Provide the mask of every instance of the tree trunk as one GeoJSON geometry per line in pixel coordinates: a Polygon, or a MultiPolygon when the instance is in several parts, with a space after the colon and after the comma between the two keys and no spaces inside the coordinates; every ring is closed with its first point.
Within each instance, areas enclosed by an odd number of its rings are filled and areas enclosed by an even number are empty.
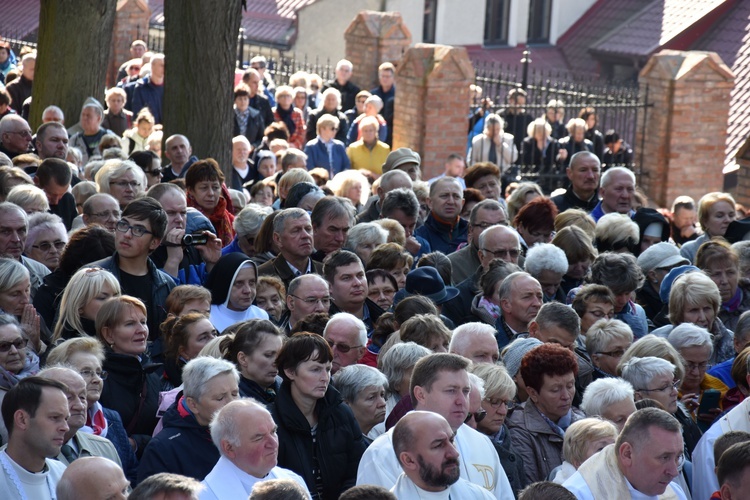
{"type": "Polygon", "coordinates": [[[39,25],[38,48],[30,114],[30,123],[34,131],[40,125],[42,112],[48,106],[54,104],[63,109],[68,127],[78,122],[82,106],[86,98],[94,97],[104,105],[105,81],[117,4],[116,0],[41,0],[39,25]]]}
{"type": "Polygon", "coordinates": [[[241,0],[205,0],[199,1],[165,0],[165,90],[163,107],[165,138],[175,134],[185,135],[190,141],[194,154],[200,158],[213,157],[223,169],[228,183],[231,179],[231,143],[233,128],[233,89],[237,39],[241,16],[241,0]]]}

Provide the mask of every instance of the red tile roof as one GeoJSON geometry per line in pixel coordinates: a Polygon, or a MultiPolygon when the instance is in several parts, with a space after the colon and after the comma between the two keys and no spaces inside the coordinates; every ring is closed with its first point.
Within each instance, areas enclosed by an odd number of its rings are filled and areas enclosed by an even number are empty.
{"type": "Polygon", "coordinates": [[[725,153],[725,169],[730,171],[737,168],[734,158],[738,150],[750,135],[750,2],[745,0],[737,3],[733,10],[727,13],[719,23],[712,27],[701,40],[694,44],[691,48],[697,50],[713,51],[719,54],[723,61],[731,68],[735,75],[735,86],[732,92],[728,125],[728,135],[725,153]]]}
{"type": "Polygon", "coordinates": [[[610,55],[645,58],[663,48],[667,47],[687,31],[718,10],[733,2],[729,0],[656,0],[595,43],[590,46],[590,50],[605,56],[610,55]]]}

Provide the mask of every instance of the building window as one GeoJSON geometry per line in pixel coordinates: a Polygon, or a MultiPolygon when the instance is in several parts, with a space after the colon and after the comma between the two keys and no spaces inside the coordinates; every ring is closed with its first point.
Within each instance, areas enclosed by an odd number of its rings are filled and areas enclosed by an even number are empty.
{"type": "Polygon", "coordinates": [[[424,43],[435,43],[436,22],[437,18],[436,16],[437,8],[437,0],[425,0],[423,30],[423,34],[422,38],[424,43]]]}
{"type": "Polygon", "coordinates": [[[486,45],[503,45],[507,44],[508,38],[509,12],[510,0],[487,0],[486,9],[486,17],[484,41],[486,45]]]}
{"type": "Polygon", "coordinates": [[[528,30],[527,39],[527,43],[549,43],[549,39],[551,15],[551,8],[552,0],[530,0],[528,30]]]}

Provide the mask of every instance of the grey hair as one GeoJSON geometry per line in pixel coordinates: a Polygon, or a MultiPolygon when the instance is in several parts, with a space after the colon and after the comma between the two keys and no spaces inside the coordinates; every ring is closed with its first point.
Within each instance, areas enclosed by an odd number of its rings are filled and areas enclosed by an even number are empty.
{"type": "Polygon", "coordinates": [[[350,404],[356,402],[357,399],[367,388],[372,386],[386,388],[388,381],[385,375],[373,367],[361,364],[354,364],[340,369],[333,377],[333,381],[343,400],[350,404]]]}
{"type": "MultiPolygon", "coordinates": [[[[351,226],[354,224],[356,210],[348,198],[332,196],[326,196],[319,190],[321,202],[315,204],[311,214],[311,222],[314,228],[321,228],[326,222],[326,218],[332,218],[347,217],[351,226]]],[[[308,193],[303,199],[310,195],[308,193]]]]}
{"type": "Polygon", "coordinates": [[[693,347],[709,347],[710,356],[713,352],[712,336],[706,329],[691,323],[683,323],[674,327],[669,334],[667,339],[672,346],[679,351],[684,348],[693,347]]]}
{"type": "Polygon", "coordinates": [[[383,192],[387,193],[394,189],[394,185],[396,184],[396,180],[400,177],[402,181],[408,181],[409,186],[413,186],[413,182],[407,173],[399,169],[395,169],[387,172],[383,174],[380,178],[380,187],[383,191],[383,192]]]}
{"type": "Polygon", "coordinates": [[[503,119],[499,115],[495,113],[490,113],[485,119],[484,129],[485,131],[489,129],[489,126],[494,124],[499,125],[501,129],[504,128],[505,123],[503,119]]]}
{"type": "Polygon", "coordinates": [[[239,373],[234,364],[225,360],[205,356],[193,359],[188,362],[183,369],[182,373],[183,385],[183,391],[185,396],[200,401],[206,389],[207,383],[216,376],[228,374],[232,375],[236,382],[239,383],[239,373]]]}
{"type": "Polygon", "coordinates": [[[614,249],[619,246],[634,245],[640,240],[639,227],[628,215],[617,213],[609,213],[602,216],[597,223],[595,229],[595,239],[598,247],[607,246],[599,249],[603,251],[607,249],[614,249]]]}
{"type": "Polygon", "coordinates": [[[49,203],[45,192],[40,188],[34,185],[24,184],[20,184],[13,187],[8,194],[5,200],[21,207],[34,204],[38,204],[44,211],[49,210],[49,203]]]}
{"type": "Polygon", "coordinates": [[[475,204],[470,213],[469,219],[468,223],[473,225],[476,221],[479,210],[496,211],[502,211],[507,220],[507,212],[505,209],[498,201],[490,199],[485,199],[475,204]]]}
{"type": "Polygon", "coordinates": [[[601,161],[597,155],[589,151],[581,151],[571,156],[570,162],[568,167],[568,171],[576,166],[578,162],[589,159],[597,160],[596,161],[598,165],[598,168],[601,168],[601,161]]]}
{"type": "Polygon", "coordinates": [[[379,224],[375,222],[368,222],[354,225],[347,233],[347,239],[344,247],[355,250],[360,246],[366,244],[380,245],[387,242],[388,232],[379,224]]]}
{"type": "Polygon", "coordinates": [[[339,323],[347,323],[356,327],[358,331],[358,339],[359,345],[364,346],[367,344],[367,328],[362,320],[351,314],[344,312],[333,314],[328,321],[324,330],[323,335],[325,337],[332,327],[339,323]]]}
{"type": "Polygon", "coordinates": [[[241,435],[244,429],[240,428],[236,419],[236,413],[242,409],[251,408],[257,408],[271,414],[264,406],[252,399],[248,398],[242,398],[229,403],[218,411],[213,417],[209,427],[212,440],[217,449],[222,452],[222,442],[226,441],[234,446],[241,446],[241,435]]]}
{"type": "Polygon", "coordinates": [[[449,352],[461,355],[465,353],[473,339],[477,337],[486,337],[495,340],[496,331],[494,327],[485,323],[477,322],[470,322],[458,326],[453,332],[449,347],[449,352]]]}
{"type": "Polygon", "coordinates": [[[547,243],[541,243],[535,245],[527,251],[525,265],[525,271],[535,277],[540,275],[542,271],[547,270],[563,275],[567,273],[568,269],[568,262],[564,251],[560,248],[554,245],[547,243]]]}
{"type": "Polygon", "coordinates": [[[630,169],[623,167],[611,167],[602,174],[600,183],[601,187],[606,187],[613,176],[617,173],[622,173],[627,175],[631,180],[634,186],[636,184],[636,180],[635,175],[630,169]]]}
{"type": "Polygon", "coordinates": [[[142,168],[130,160],[111,159],[106,161],[102,167],[97,172],[95,176],[95,181],[99,188],[99,192],[110,194],[110,180],[117,179],[129,172],[133,172],[135,177],[140,183],[140,187],[136,189],[137,193],[144,193],[147,185],[146,175],[142,168]]]}
{"type": "Polygon", "coordinates": [[[618,378],[604,378],[598,379],[589,384],[585,390],[580,407],[587,416],[601,416],[609,406],[628,399],[632,401],[634,398],[634,391],[633,387],[628,381],[618,378]]]}
{"type": "Polygon", "coordinates": [[[471,390],[477,389],[480,395],[480,401],[484,399],[485,395],[485,382],[482,378],[477,375],[472,373],[468,373],[469,378],[471,386],[471,390]]]}
{"type": "Polygon", "coordinates": [[[580,318],[573,308],[564,304],[553,301],[543,304],[540,308],[534,320],[542,329],[552,326],[556,326],[568,332],[572,335],[576,337],[580,334],[580,318]]]}
{"type": "Polygon", "coordinates": [[[45,212],[31,214],[29,221],[25,246],[28,250],[35,243],[40,233],[46,229],[56,230],[61,239],[67,243],[68,239],[68,234],[62,219],[57,215],[45,212]]]}
{"type": "Polygon", "coordinates": [[[675,365],[664,359],[651,356],[640,358],[634,357],[627,361],[622,367],[622,373],[621,378],[630,383],[636,392],[647,388],[649,382],[655,377],[662,375],[667,375],[674,376],[675,370],[675,365]]]}
{"type": "Polygon", "coordinates": [[[586,334],[586,349],[590,356],[602,351],[611,340],[616,339],[625,339],[632,343],[634,338],[632,330],[629,325],[619,320],[603,318],[595,322],[590,328],[586,334]]]}
{"type": "Polygon", "coordinates": [[[750,311],[745,311],[740,317],[734,329],[734,335],[735,339],[744,339],[745,341],[740,343],[744,348],[744,346],[750,338],[750,311]]]}
{"type": "Polygon", "coordinates": [[[498,297],[500,301],[510,299],[513,285],[516,280],[522,277],[527,277],[532,278],[531,275],[523,271],[518,271],[512,273],[505,277],[500,286],[498,290],[498,297]]]}
{"type": "Polygon", "coordinates": [[[249,205],[243,208],[236,216],[233,225],[238,236],[243,237],[250,235],[256,236],[267,214],[267,213],[258,207],[249,205]]]}
{"type": "Polygon", "coordinates": [[[17,285],[24,279],[30,279],[30,275],[25,266],[15,259],[5,258],[0,258],[0,293],[4,293],[13,287],[17,285]]]}
{"type": "Polygon", "coordinates": [[[388,382],[387,392],[390,394],[396,394],[395,386],[402,381],[404,373],[407,369],[411,368],[421,359],[431,354],[430,350],[414,342],[396,343],[385,353],[379,361],[379,365],[382,366],[382,371],[386,377],[388,382]]]}
{"type": "Polygon", "coordinates": [[[496,232],[494,231],[499,231],[504,233],[507,232],[514,235],[518,244],[519,251],[521,247],[520,240],[516,231],[510,228],[505,226],[498,225],[488,228],[480,234],[478,241],[479,249],[483,248],[486,240],[490,234],[496,232]]]}
{"type": "Polygon", "coordinates": [[[314,281],[319,280],[319,282],[324,283],[328,289],[329,285],[327,281],[319,275],[315,274],[308,274],[306,275],[302,275],[295,278],[291,281],[287,289],[286,294],[289,295],[294,295],[299,286],[301,286],[304,282],[309,281],[314,281]]]}
{"type": "Polygon", "coordinates": [[[296,220],[305,217],[309,217],[306,211],[300,208],[289,208],[280,211],[273,221],[273,232],[280,234],[285,230],[285,224],[287,219],[296,220]]]}
{"type": "Polygon", "coordinates": [[[398,209],[402,210],[407,217],[416,217],[419,212],[419,202],[415,193],[411,190],[404,188],[399,188],[388,191],[382,203],[380,214],[383,218],[388,218],[393,211],[398,209]]]}
{"type": "Polygon", "coordinates": [[[0,202],[0,219],[2,219],[5,214],[12,211],[17,211],[17,213],[22,214],[26,228],[28,228],[28,216],[23,208],[13,203],[6,201],[2,201],[4,202],[0,202]]]}
{"type": "Polygon", "coordinates": [[[609,287],[613,293],[617,294],[634,291],[643,285],[645,278],[633,254],[606,252],[599,255],[594,261],[591,267],[591,283],[599,284],[609,287]]]}
{"type": "Polygon", "coordinates": [[[4,313],[0,313],[0,328],[7,326],[15,326],[19,333],[22,333],[21,327],[18,321],[13,315],[4,313]]]}
{"type": "Polygon", "coordinates": [[[441,185],[446,184],[451,184],[455,187],[458,187],[463,194],[463,188],[457,178],[448,176],[446,176],[438,179],[431,184],[429,190],[429,197],[431,198],[435,196],[436,192],[441,185]]]}

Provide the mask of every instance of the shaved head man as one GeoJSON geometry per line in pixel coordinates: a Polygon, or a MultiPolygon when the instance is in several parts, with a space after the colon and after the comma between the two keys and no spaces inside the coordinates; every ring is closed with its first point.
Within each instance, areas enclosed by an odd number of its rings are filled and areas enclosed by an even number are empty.
{"type": "Polygon", "coordinates": [[[84,457],[75,461],[67,467],[57,486],[57,500],[124,500],[128,498],[128,491],[130,484],[120,467],[110,460],[102,457],[84,457]]]}

